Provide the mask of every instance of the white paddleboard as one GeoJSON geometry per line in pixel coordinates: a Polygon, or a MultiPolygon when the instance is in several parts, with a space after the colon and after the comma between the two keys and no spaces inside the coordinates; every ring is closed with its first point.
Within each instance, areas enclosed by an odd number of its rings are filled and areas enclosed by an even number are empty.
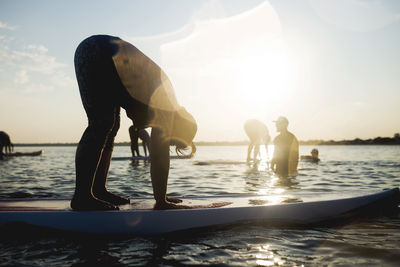
{"type": "Polygon", "coordinates": [[[304,224],[313,223],[345,217],[350,214],[356,215],[358,210],[374,205],[380,209],[389,206],[397,207],[399,200],[399,188],[388,190],[363,196],[328,200],[287,203],[299,200],[282,197],[255,196],[239,197],[235,196],[184,198],[182,204],[195,207],[191,209],[165,210],[151,210],[155,200],[149,199],[133,199],[131,204],[120,206],[120,211],[72,211],[69,206],[70,200],[26,199],[16,199],[0,200],[0,226],[16,223],[25,223],[31,225],[75,232],[112,235],[119,234],[147,235],[160,234],[196,228],[239,223],[254,222],[276,223],[280,225],[289,224],[304,224]]]}

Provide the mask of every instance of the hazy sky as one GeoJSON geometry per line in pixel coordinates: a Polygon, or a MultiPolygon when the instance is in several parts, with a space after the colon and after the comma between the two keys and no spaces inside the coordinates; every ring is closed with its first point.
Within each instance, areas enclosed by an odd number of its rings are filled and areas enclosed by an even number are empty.
{"type": "MultiPolygon", "coordinates": [[[[142,1],[124,0],[107,1],[99,0],[42,1],[0,0],[0,130],[8,132],[15,143],[59,142],[78,142],[87,122],[80,98],[74,71],[73,58],[76,47],[86,37],[96,34],[111,34],[131,42],[161,66],[172,80],[179,102],[193,114],[198,123],[198,133],[194,141],[234,141],[247,139],[242,127],[246,119],[255,118],[266,123],[272,136],[276,135],[273,119],[282,114],[290,120],[289,128],[300,140],[371,138],[379,136],[392,136],[400,130],[400,1],[394,0],[337,0],[333,1],[311,0],[284,1],[238,0],[153,0],[142,1]]],[[[121,127],[117,137],[118,141],[129,141],[128,128],[131,123],[121,109],[121,127]]]]}

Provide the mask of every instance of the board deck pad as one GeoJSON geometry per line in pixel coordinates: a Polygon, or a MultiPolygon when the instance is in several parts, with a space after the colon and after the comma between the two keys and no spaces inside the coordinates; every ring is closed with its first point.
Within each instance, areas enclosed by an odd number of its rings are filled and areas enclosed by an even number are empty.
{"type": "MultiPolygon", "coordinates": [[[[228,207],[243,207],[250,206],[271,205],[280,203],[301,202],[301,200],[287,196],[277,196],[273,197],[261,196],[234,197],[230,196],[224,197],[206,197],[180,198],[182,201],[181,205],[189,206],[190,208],[197,209],[228,207]]],[[[3,211],[63,211],[72,210],[70,207],[70,199],[9,199],[0,201],[0,212],[3,211]]],[[[122,205],[118,206],[121,211],[145,210],[152,210],[155,203],[154,199],[146,198],[140,199],[131,199],[129,204],[122,205]]]]}

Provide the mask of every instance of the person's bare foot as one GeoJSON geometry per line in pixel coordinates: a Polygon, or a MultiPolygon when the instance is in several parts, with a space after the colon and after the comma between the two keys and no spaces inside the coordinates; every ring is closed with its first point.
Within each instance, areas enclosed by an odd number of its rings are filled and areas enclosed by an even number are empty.
{"type": "Polygon", "coordinates": [[[182,203],[183,201],[181,199],[177,198],[169,197],[167,195],[166,199],[168,202],[177,203],[182,203]]]}
{"type": "Polygon", "coordinates": [[[129,202],[131,201],[127,198],[122,197],[114,194],[106,190],[102,192],[98,192],[94,193],[97,198],[101,200],[105,201],[117,206],[127,204],[131,203],[129,202]]]}
{"type": "Polygon", "coordinates": [[[73,210],[80,211],[101,210],[119,210],[119,208],[115,206],[110,203],[96,198],[92,196],[88,197],[77,197],[75,195],[71,201],[70,205],[73,210]]]}

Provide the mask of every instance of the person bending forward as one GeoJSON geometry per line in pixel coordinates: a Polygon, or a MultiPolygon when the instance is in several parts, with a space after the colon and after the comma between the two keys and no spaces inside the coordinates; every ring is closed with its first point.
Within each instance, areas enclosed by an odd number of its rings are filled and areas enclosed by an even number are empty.
{"type": "Polygon", "coordinates": [[[156,209],[181,208],[181,206],[172,202],[166,196],[169,167],[169,145],[174,145],[179,149],[184,149],[191,145],[194,152],[193,139],[197,131],[197,124],[192,115],[179,105],[175,96],[171,82],[160,67],[133,45],[117,37],[106,35],[94,35],[82,41],[76,49],[74,61],[77,80],[83,105],[88,118],[88,125],[82,136],[77,148],[75,160],[76,170],[76,183],[75,190],[71,203],[71,208],[75,210],[113,210],[118,209],[118,205],[129,203],[129,199],[113,194],[106,189],[106,183],[115,137],[120,125],[120,107],[124,108],[128,116],[138,128],[151,127],[151,153],[152,157],[150,170],[156,209]]]}

